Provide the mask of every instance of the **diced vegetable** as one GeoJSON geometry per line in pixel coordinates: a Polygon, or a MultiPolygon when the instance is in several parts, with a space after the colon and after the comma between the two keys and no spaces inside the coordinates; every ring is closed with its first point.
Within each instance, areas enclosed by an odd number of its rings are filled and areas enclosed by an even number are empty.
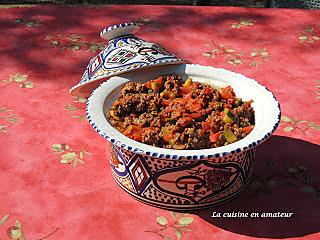
{"type": "Polygon", "coordinates": [[[134,140],[141,142],[142,140],[142,132],[140,128],[139,130],[135,131],[134,130],[133,136],[134,140]]]}
{"type": "Polygon", "coordinates": [[[220,94],[223,99],[230,99],[234,97],[235,95],[231,87],[232,86],[228,86],[224,88],[223,87],[220,91],[220,94]]]}
{"type": "Polygon", "coordinates": [[[183,105],[187,103],[189,101],[187,99],[183,98],[177,98],[173,100],[173,102],[182,104],[183,105]]]}
{"type": "Polygon", "coordinates": [[[195,112],[201,110],[203,107],[203,105],[199,103],[193,103],[191,104],[190,104],[188,108],[191,112],[195,112]]]}
{"type": "Polygon", "coordinates": [[[114,119],[119,121],[121,119],[117,116],[116,116],[115,112],[112,108],[112,110],[109,111],[111,112],[109,112],[111,117],[114,119]]]}
{"type": "Polygon", "coordinates": [[[210,134],[209,139],[211,143],[215,143],[218,139],[221,134],[221,132],[217,132],[217,133],[210,134]]]}
{"type": "Polygon", "coordinates": [[[168,141],[169,143],[169,145],[173,146],[175,143],[176,142],[172,139],[168,141]]]}
{"type": "Polygon", "coordinates": [[[190,117],[186,117],[178,119],[177,124],[179,124],[184,127],[185,127],[192,123],[193,121],[194,120],[190,117]]]}
{"type": "Polygon", "coordinates": [[[175,98],[176,94],[175,94],[172,92],[166,89],[164,91],[160,93],[160,97],[166,98],[167,99],[171,99],[175,98]]]}
{"type": "Polygon", "coordinates": [[[123,134],[129,137],[130,137],[133,129],[133,125],[130,125],[124,132],[123,130],[123,134]]]}
{"type": "Polygon", "coordinates": [[[165,142],[168,142],[174,138],[172,131],[167,127],[162,127],[161,130],[163,134],[163,138],[165,142]]]}
{"type": "Polygon", "coordinates": [[[192,93],[191,92],[187,92],[187,94],[183,95],[183,98],[189,100],[191,99],[192,95],[192,93]]]}
{"type": "Polygon", "coordinates": [[[174,120],[173,118],[166,118],[165,117],[164,122],[168,122],[174,120]]]}
{"type": "Polygon", "coordinates": [[[173,118],[177,118],[182,116],[182,112],[178,111],[175,111],[171,113],[171,115],[173,118]]]}
{"type": "Polygon", "coordinates": [[[171,132],[168,127],[162,127],[161,130],[163,133],[171,134],[171,132]]]}
{"type": "Polygon", "coordinates": [[[146,82],[145,85],[149,90],[151,87],[151,82],[149,81],[150,82],[146,82]]]}
{"type": "Polygon", "coordinates": [[[197,119],[202,117],[201,113],[185,113],[185,116],[192,117],[190,118],[197,119]]]}
{"type": "Polygon", "coordinates": [[[206,87],[204,93],[207,95],[209,95],[211,92],[210,88],[208,87],[206,87]]]}
{"type": "Polygon", "coordinates": [[[181,94],[185,96],[186,95],[190,92],[189,89],[188,89],[184,87],[180,87],[180,90],[181,94]]]}
{"type": "Polygon", "coordinates": [[[161,102],[163,106],[169,106],[170,102],[169,100],[163,99],[162,98],[162,102],[161,102]]]}
{"type": "Polygon", "coordinates": [[[135,118],[133,121],[134,124],[139,125],[141,123],[139,118],[135,118]]]}
{"type": "Polygon", "coordinates": [[[164,141],[167,142],[168,142],[174,138],[173,134],[169,133],[165,133],[163,136],[164,141]]]}
{"type": "Polygon", "coordinates": [[[249,126],[244,127],[243,126],[242,131],[248,135],[253,129],[253,126],[251,125],[249,126]]]}
{"type": "Polygon", "coordinates": [[[239,98],[236,102],[239,107],[243,102],[241,98],[239,98]]]}
{"type": "Polygon", "coordinates": [[[191,78],[189,77],[185,82],[183,85],[186,89],[187,88],[191,86],[192,84],[193,83],[191,78]]]}
{"type": "Polygon", "coordinates": [[[223,135],[228,143],[231,143],[237,141],[237,138],[234,134],[230,129],[226,129],[228,130],[224,130],[223,135]]]}
{"type": "Polygon", "coordinates": [[[151,89],[155,92],[159,92],[162,86],[162,84],[158,82],[151,82],[151,89]]]}
{"type": "Polygon", "coordinates": [[[212,128],[212,123],[208,122],[201,122],[201,126],[202,130],[206,131],[210,131],[212,128]]]}
{"type": "Polygon", "coordinates": [[[120,121],[114,123],[114,124],[117,128],[119,130],[122,132],[125,130],[124,127],[124,123],[122,122],[118,122],[120,121]]]}
{"type": "Polygon", "coordinates": [[[172,92],[169,94],[169,99],[174,99],[176,96],[176,94],[172,92]]]}
{"type": "Polygon", "coordinates": [[[126,136],[140,142],[142,141],[142,131],[141,127],[134,125],[129,125],[129,126],[126,130],[125,129],[122,133],[126,136]]]}
{"type": "Polygon", "coordinates": [[[153,82],[157,82],[158,83],[163,84],[163,77],[158,77],[158,78],[153,80],[153,82]]]}
{"type": "Polygon", "coordinates": [[[229,110],[231,109],[225,108],[224,110],[224,114],[223,121],[226,123],[233,123],[235,119],[233,113],[229,110]]]}

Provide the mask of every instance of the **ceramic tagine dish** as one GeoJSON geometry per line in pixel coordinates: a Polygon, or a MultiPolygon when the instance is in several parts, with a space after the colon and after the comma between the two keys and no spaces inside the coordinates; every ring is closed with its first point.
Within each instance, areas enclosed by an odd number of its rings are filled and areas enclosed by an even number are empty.
{"type": "Polygon", "coordinates": [[[280,119],[280,108],[279,104],[271,92],[254,80],[237,73],[222,69],[192,64],[188,64],[167,51],[157,44],[144,41],[134,36],[133,32],[137,30],[137,26],[132,23],[111,26],[101,32],[101,36],[110,41],[105,49],[97,56],[91,60],[79,84],[72,88],[71,92],[86,94],[92,92],[88,100],[86,109],[88,121],[95,130],[110,143],[105,145],[110,148],[111,156],[108,160],[114,179],[121,188],[138,200],[151,205],[172,210],[187,210],[204,208],[227,201],[239,193],[249,182],[255,154],[256,147],[271,136],[278,126],[280,119]],[[255,125],[252,131],[243,139],[221,147],[192,150],[167,149],[144,144],[127,137],[115,128],[108,117],[110,108],[119,95],[124,85],[129,82],[140,82],[144,83],[159,76],[167,75],[170,74],[178,74],[184,81],[191,77],[196,82],[207,84],[219,89],[230,85],[238,97],[246,101],[253,100],[252,106],[254,110],[255,125]]]}

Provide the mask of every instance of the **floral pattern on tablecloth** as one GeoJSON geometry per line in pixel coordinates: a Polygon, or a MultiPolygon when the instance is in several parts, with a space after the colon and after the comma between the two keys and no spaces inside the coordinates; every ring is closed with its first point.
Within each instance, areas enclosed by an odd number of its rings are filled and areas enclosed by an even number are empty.
{"type": "Polygon", "coordinates": [[[3,80],[5,86],[16,83],[14,84],[18,85],[21,88],[32,88],[34,87],[34,83],[30,80],[28,80],[28,75],[17,73],[14,74],[9,76],[11,77],[7,80],[3,80]]]}
{"type": "Polygon", "coordinates": [[[202,53],[203,56],[209,58],[214,59],[218,57],[223,57],[228,63],[232,65],[245,64],[252,67],[257,67],[264,62],[268,61],[269,55],[269,54],[266,48],[252,48],[249,54],[243,51],[238,51],[233,48],[234,47],[227,46],[224,44],[216,44],[213,40],[212,43],[208,44],[205,45],[213,49],[208,52],[206,52],[202,53]]]}

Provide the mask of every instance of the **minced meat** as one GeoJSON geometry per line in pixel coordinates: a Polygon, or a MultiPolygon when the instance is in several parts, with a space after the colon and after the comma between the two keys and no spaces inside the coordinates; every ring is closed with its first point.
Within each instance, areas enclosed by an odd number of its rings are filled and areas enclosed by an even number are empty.
{"type": "Polygon", "coordinates": [[[129,82],[122,88],[120,96],[112,105],[109,111],[109,117],[111,124],[128,137],[140,142],[153,146],[172,149],[203,149],[223,146],[237,141],[245,137],[253,130],[255,122],[254,115],[254,111],[251,105],[252,100],[244,102],[241,98],[237,98],[232,88],[228,86],[220,89],[216,89],[206,84],[202,84],[198,82],[193,82],[190,77],[184,82],[180,76],[174,75],[169,75],[164,77],[158,77],[145,83],[129,82]]]}

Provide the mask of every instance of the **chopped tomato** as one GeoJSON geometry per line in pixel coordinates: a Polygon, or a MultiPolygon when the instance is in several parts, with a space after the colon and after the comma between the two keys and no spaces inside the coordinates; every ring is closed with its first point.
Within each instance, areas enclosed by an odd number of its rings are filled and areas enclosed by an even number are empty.
{"type": "Polygon", "coordinates": [[[198,113],[201,115],[203,115],[211,113],[213,111],[210,109],[203,109],[200,111],[201,113],[202,114],[198,113]]]}
{"type": "Polygon", "coordinates": [[[192,93],[188,92],[187,94],[183,95],[183,98],[187,99],[191,99],[192,95],[192,93]]]}
{"type": "Polygon", "coordinates": [[[206,87],[205,90],[204,94],[205,93],[207,95],[209,95],[211,92],[210,88],[206,87]]]}
{"type": "Polygon", "coordinates": [[[229,99],[234,97],[235,96],[235,92],[234,94],[232,87],[231,89],[231,86],[227,86],[227,87],[221,89],[220,94],[223,99],[229,99]]]}
{"type": "Polygon", "coordinates": [[[159,77],[156,79],[152,81],[155,82],[163,84],[163,78],[161,77],[159,77]]]}
{"type": "Polygon", "coordinates": [[[162,87],[162,84],[158,82],[151,82],[151,88],[153,91],[154,92],[159,92],[162,87]]]}
{"type": "Polygon", "coordinates": [[[123,130],[123,134],[128,137],[131,138],[132,138],[137,141],[142,141],[142,134],[141,130],[142,131],[140,127],[135,125],[130,125],[124,132],[123,130]]]}
{"type": "Polygon", "coordinates": [[[201,126],[204,131],[209,131],[211,128],[211,124],[207,122],[201,122],[201,126]]]}
{"type": "Polygon", "coordinates": [[[173,134],[169,133],[165,133],[163,137],[163,138],[165,142],[169,142],[170,140],[174,138],[173,134]]]}
{"type": "Polygon", "coordinates": [[[178,103],[183,104],[183,105],[187,103],[187,99],[183,98],[177,98],[173,100],[174,102],[178,103]]]}
{"type": "Polygon", "coordinates": [[[210,134],[209,139],[211,143],[212,143],[216,142],[221,134],[221,132],[217,132],[217,133],[210,134]]]}
{"type": "Polygon", "coordinates": [[[199,103],[193,103],[191,104],[190,104],[188,108],[191,112],[195,112],[201,110],[203,107],[203,105],[199,103]]]}
{"type": "Polygon", "coordinates": [[[142,140],[142,132],[140,128],[139,130],[134,132],[133,135],[134,140],[141,142],[142,140]]]}
{"type": "Polygon", "coordinates": [[[162,105],[166,106],[170,106],[169,105],[171,101],[164,99],[162,99],[162,103],[161,101],[162,105]]]}
{"type": "Polygon", "coordinates": [[[145,85],[149,90],[151,87],[151,82],[146,82],[145,85]]]}
{"type": "Polygon", "coordinates": [[[250,126],[244,127],[243,126],[242,131],[248,135],[253,129],[253,127],[251,124],[250,126]]]}
{"type": "Polygon", "coordinates": [[[180,87],[180,91],[182,95],[185,95],[189,93],[190,91],[188,88],[184,87],[180,87]]]}
{"type": "Polygon", "coordinates": [[[193,122],[193,118],[189,117],[186,117],[178,119],[177,124],[179,124],[184,127],[187,126],[193,122]]]}
{"type": "Polygon", "coordinates": [[[224,108],[231,109],[232,109],[232,105],[229,103],[225,103],[224,106],[224,108]]]}
{"type": "Polygon", "coordinates": [[[133,127],[132,126],[134,125],[130,125],[127,129],[123,131],[123,134],[129,137],[129,134],[131,136],[132,129],[133,127]]]}
{"type": "Polygon", "coordinates": [[[194,119],[201,118],[202,117],[201,113],[186,113],[185,115],[194,119]]]}

